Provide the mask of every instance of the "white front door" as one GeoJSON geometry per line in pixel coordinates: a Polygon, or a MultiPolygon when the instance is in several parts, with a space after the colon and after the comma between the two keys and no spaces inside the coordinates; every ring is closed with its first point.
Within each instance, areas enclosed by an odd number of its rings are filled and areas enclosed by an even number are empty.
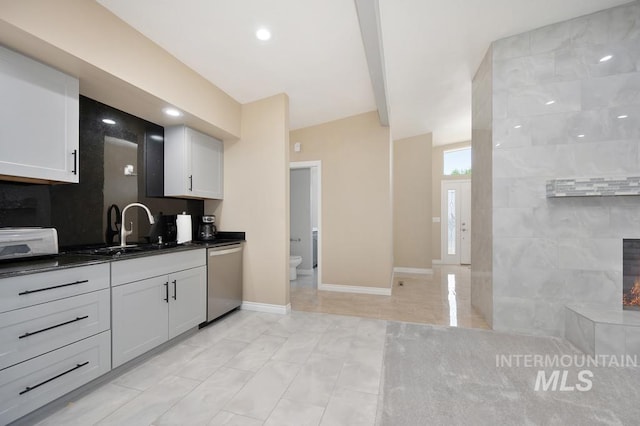
{"type": "Polygon", "coordinates": [[[441,217],[442,229],[441,233],[442,237],[442,264],[471,264],[470,244],[471,228],[471,182],[467,180],[442,181],[442,199],[441,204],[442,208],[441,217]]]}

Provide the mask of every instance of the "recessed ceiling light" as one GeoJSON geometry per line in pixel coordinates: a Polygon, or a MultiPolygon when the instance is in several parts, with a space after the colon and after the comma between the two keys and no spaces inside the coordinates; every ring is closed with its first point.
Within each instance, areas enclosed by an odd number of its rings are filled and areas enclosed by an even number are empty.
{"type": "Polygon", "coordinates": [[[174,117],[178,117],[182,115],[182,113],[176,109],[174,108],[166,108],[163,110],[165,114],[174,117]]]}
{"type": "Polygon", "coordinates": [[[106,119],[102,119],[102,121],[103,123],[113,125],[117,123],[114,120],[105,118],[106,119]]]}
{"type": "Polygon", "coordinates": [[[271,33],[268,29],[264,28],[261,28],[256,31],[256,38],[257,38],[262,41],[266,41],[270,39],[271,37],[271,33]]]}
{"type": "Polygon", "coordinates": [[[515,124],[514,129],[519,129],[523,126],[519,124],[517,125],[516,126],[515,124]]]}
{"type": "Polygon", "coordinates": [[[625,114],[617,116],[618,119],[624,119],[628,118],[628,115],[625,114]]]}
{"type": "Polygon", "coordinates": [[[578,134],[577,137],[579,138],[583,138],[586,136],[583,134],[578,134]]]}
{"type": "Polygon", "coordinates": [[[600,63],[609,61],[610,60],[613,58],[613,55],[607,55],[603,57],[599,60],[600,63]]]}
{"type": "Polygon", "coordinates": [[[546,102],[545,105],[550,105],[555,104],[555,100],[550,100],[546,102]]]}

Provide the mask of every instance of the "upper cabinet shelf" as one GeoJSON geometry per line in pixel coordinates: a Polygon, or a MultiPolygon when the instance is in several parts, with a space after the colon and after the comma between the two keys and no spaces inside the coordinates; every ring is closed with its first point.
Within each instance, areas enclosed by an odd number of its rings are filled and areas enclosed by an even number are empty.
{"type": "Polygon", "coordinates": [[[79,179],[79,83],[78,79],[5,48],[0,46],[0,179],[42,183],[59,182],[77,183],[79,179]]]}
{"type": "Polygon", "coordinates": [[[601,196],[619,196],[640,195],[640,177],[601,177],[599,178],[581,178],[555,179],[547,181],[546,188],[547,198],[574,197],[601,196]]]}
{"type": "Polygon", "coordinates": [[[223,143],[219,140],[182,125],[165,128],[164,153],[164,196],[184,198],[211,199],[223,199],[223,143]]]}

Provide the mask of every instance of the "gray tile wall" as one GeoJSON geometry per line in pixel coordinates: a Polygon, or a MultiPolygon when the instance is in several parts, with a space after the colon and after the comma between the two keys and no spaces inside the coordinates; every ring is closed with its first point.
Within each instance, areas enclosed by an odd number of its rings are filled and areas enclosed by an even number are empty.
{"type": "Polygon", "coordinates": [[[640,176],[640,1],[542,28],[494,42],[492,59],[493,90],[492,153],[492,234],[476,244],[491,244],[493,251],[493,325],[495,329],[562,336],[564,332],[564,305],[570,302],[595,302],[609,308],[620,309],[622,289],[622,239],[640,237],[640,197],[594,197],[546,198],[547,180],[631,176],[640,176]],[[610,61],[599,62],[606,55],[614,55],[610,61]]]}

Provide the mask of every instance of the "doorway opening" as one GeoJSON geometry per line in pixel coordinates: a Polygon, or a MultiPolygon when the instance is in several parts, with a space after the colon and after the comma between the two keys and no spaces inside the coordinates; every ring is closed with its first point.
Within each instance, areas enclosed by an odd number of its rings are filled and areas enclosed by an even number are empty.
{"type": "Polygon", "coordinates": [[[442,264],[471,265],[471,181],[469,180],[442,180],[441,218],[442,229],[441,232],[442,239],[441,244],[442,260],[442,264]]]}
{"type": "Polygon", "coordinates": [[[290,261],[290,275],[292,275],[291,268],[295,268],[295,279],[289,281],[292,287],[318,290],[318,284],[322,282],[321,277],[322,254],[321,209],[321,161],[290,162],[290,257],[298,256],[299,265],[290,261]]]}

